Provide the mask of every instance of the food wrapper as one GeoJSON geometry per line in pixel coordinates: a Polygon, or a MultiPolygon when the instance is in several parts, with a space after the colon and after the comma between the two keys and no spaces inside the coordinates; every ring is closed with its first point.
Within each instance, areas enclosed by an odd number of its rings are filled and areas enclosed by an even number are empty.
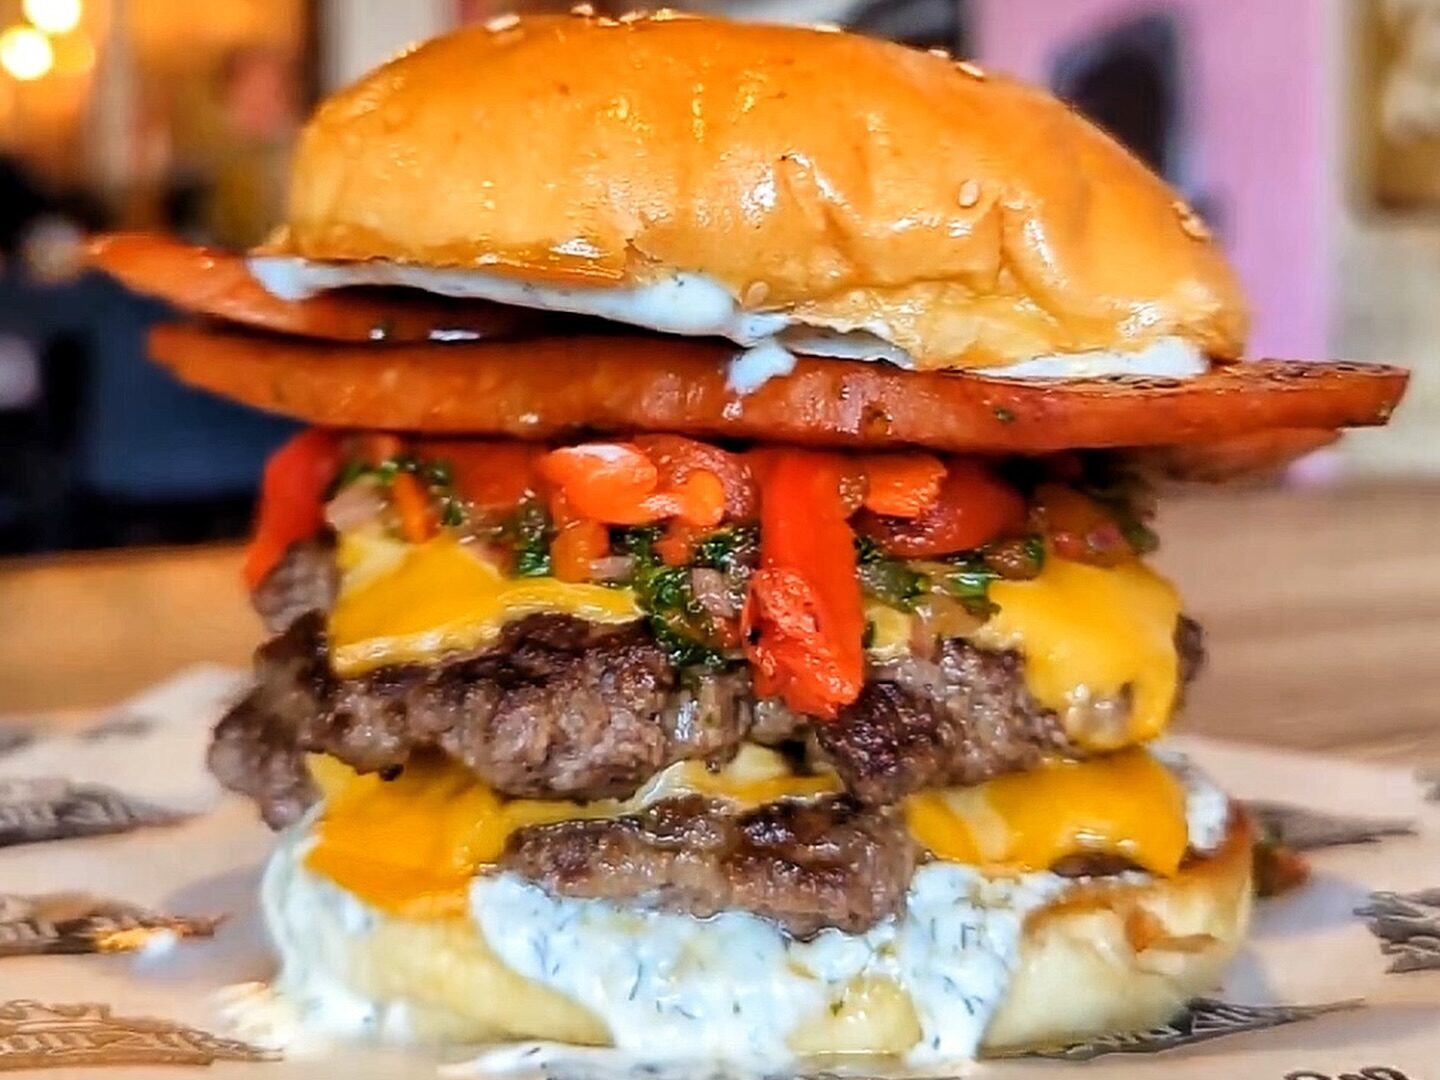
{"type": "MultiPolygon", "coordinates": [[[[0,793],[0,830],[29,828],[25,840],[0,847],[0,924],[36,920],[29,933],[58,943],[0,952],[0,1073],[35,1080],[75,1075],[110,1080],[196,1074],[299,1080],[471,1076],[463,1050],[446,1054],[308,1041],[281,1054],[238,1038],[225,1019],[237,985],[263,982],[273,970],[256,906],[257,875],[272,839],[245,801],[222,795],[202,765],[208,729],[245,685],[238,672],[201,667],[89,721],[0,716],[0,793]],[[82,953],[87,932],[112,925],[160,934],[167,947],[82,953]],[[66,798],[88,808],[65,816],[66,798]]],[[[1252,801],[1273,840],[1289,849],[1305,849],[1309,879],[1278,897],[1260,901],[1252,937],[1224,985],[1161,1028],[973,1066],[964,1071],[1002,1080],[1049,1080],[1071,1074],[1097,1080],[1440,1080],[1440,804],[1435,776],[1302,754],[1276,752],[1182,737],[1175,741],[1237,797],[1252,801]]],[[[599,1080],[606,1071],[581,1065],[552,1070],[558,1080],[599,1080]]]]}
{"type": "Polygon", "coordinates": [[[185,937],[211,937],[221,918],[172,916],[148,911],[130,904],[78,893],[60,893],[31,896],[0,893],[0,957],[72,954],[157,951],[185,937]]]}

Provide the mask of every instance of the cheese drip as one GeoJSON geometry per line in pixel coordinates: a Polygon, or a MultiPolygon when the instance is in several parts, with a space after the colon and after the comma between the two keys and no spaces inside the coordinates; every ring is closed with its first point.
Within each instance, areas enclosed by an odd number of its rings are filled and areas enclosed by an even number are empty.
{"type": "Polygon", "coordinates": [[[988,594],[999,610],[970,637],[978,646],[994,649],[1016,649],[1023,655],[1025,684],[1037,701],[1063,718],[1070,740],[1090,751],[1112,750],[1153,739],[1163,732],[1174,708],[1179,688],[1179,660],[1174,637],[1181,610],[1179,594],[1171,583],[1136,560],[1108,569],[1050,556],[1041,574],[1033,580],[993,582],[988,594]],[[1088,704],[1126,694],[1130,697],[1124,725],[1099,723],[1088,704]]]}
{"type": "Polygon", "coordinates": [[[342,576],[340,596],[329,620],[332,669],[345,678],[390,664],[427,662],[444,653],[470,651],[494,642],[506,623],[533,614],[548,613],[567,614],[593,622],[618,624],[642,617],[632,590],[588,584],[570,584],[551,577],[507,577],[469,546],[446,534],[414,547],[364,533],[343,535],[338,556],[342,576]]]}
{"type": "Polygon", "coordinates": [[[1056,760],[1029,772],[1002,776],[977,786],[923,792],[907,798],[905,808],[908,827],[917,841],[939,859],[1008,872],[1046,871],[1068,856],[1093,854],[1119,856],[1150,872],[1169,877],[1176,872],[1188,846],[1186,792],[1173,773],[1143,749],[1133,749],[1086,762],[1056,760]]]}
{"type": "Polygon", "coordinates": [[[438,756],[412,758],[399,777],[387,782],[374,774],[360,775],[332,758],[312,755],[309,766],[325,797],[325,810],[316,825],[317,842],[307,857],[307,866],[385,912],[419,919],[463,912],[465,891],[475,872],[499,859],[511,834],[520,828],[562,821],[614,817],[634,813],[661,799],[682,794],[703,794],[745,809],[785,798],[811,797],[840,790],[834,775],[796,776],[779,753],[759,746],[746,745],[724,769],[712,773],[702,761],[679,762],[660,773],[628,800],[607,799],[583,803],[562,800],[506,799],[462,768],[438,756]]]}
{"type": "MultiPolygon", "coordinates": [[[[767,748],[747,744],[729,765],[715,773],[698,761],[677,763],[659,774],[631,799],[587,802],[503,798],[460,767],[437,757],[416,759],[397,779],[387,782],[372,774],[361,776],[330,758],[311,758],[311,768],[327,800],[306,865],[378,909],[415,919],[453,915],[463,909],[465,888],[478,871],[499,859],[513,831],[531,825],[629,815],[664,798],[697,792],[745,809],[788,798],[812,798],[841,790],[833,774],[797,775],[783,756],[767,748]]],[[[1187,847],[1188,831],[1185,789],[1168,768],[1141,749],[1084,762],[1058,761],[1029,772],[1007,775],[971,788],[939,789],[911,795],[903,806],[912,836],[938,860],[1004,873],[1047,869],[1074,854],[1116,855],[1158,875],[1174,874],[1187,847]]]]}

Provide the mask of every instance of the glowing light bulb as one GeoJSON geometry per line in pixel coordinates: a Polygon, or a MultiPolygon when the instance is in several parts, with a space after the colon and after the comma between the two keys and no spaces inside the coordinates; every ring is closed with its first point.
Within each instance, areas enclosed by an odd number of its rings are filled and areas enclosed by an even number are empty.
{"type": "Polygon", "coordinates": [[[22,9],[26,18],[38,29],[48,34],[59,35],[70,32],[79,24],[82,14],[82,0],[23,0],[22,9]]]}
{"type": "Polygon", "coordinates": [[[54,53],[49,39],[36,28],[17,24],[0,33],[0,67],[17,80],[30,81],[41,78],[52,69],[54,62],[54,53]]]}

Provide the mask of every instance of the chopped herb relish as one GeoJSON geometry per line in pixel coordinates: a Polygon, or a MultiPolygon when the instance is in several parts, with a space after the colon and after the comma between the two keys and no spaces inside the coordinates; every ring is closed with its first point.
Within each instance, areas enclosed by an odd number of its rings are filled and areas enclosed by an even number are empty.
{"type": "Polygon", "coordinates": [[[989,585],[997,579],[1023,580],[1037,576],[1044,565],[1045,547],[1042,537],[1033,536],[995,542],[977,549],[933,560],[909,561],[887,557],[873,540],[864,536],[856,539],[861,587],[868,596],[889,606],[904,611],[914,611],[919,601],[932,592],[940,592],[959,600],[971,614],[983,618],[993,614],[997,607],[988,598],[989,585]]]}
{"type": "MultiPolygon", "coordinates": [[[[672,663],[681,668],[693,666],[720,667],[726,663],[725,654],[713,645],[717,632],[714,619],[694,595],[689,566],[670,567],[664,564],[654,549],[661,532],[658,526],[641,526],[618,530],[619,547],[636,561],[631,578],[614,584],[628,585],[635,591],[637,604],[646,612],[651,630],[672,663]]],[[[745,525],[710,533],[697,547],[697,565],[715,565],[715,562],[700,563],[698,554],[705,541],[714,540],[704,557],[717,562],[731,560],[739,548],[745,525]]]]}
{"type": "Polygon", "coordinates": [[[753,562],[759,543],[759,528],[752,524],[734,524],[713,531],[697,542],[693,551],[693,564],[700,567],[712,568],[728,573],[753,562]]]}
{"type": "Polygon", "coordinates": [[[934,564],[931,573],[936,588],[961,603],[969,613],[979,618],[988,618],[999,608],[989,597],[990,584],[998,580],[1026,580],[1036,577],[1043,568],[1045,557],[1045,543],[1039,536],[997,542],[972,551],[947,557],[934,564]]]}
{"type": "MultiPolygon", "coordinates": [[[[663,524],[610,528],[610,549],[626,570],[605,584],[632,587],[656,638],[676,666],[723,666],[733,657],[734,627],[708,610],[696,595],[694,569],[716,570],[728,578],[731,601],[742,604],[750,571],[757,562],[760,539],[757,525],[730,523],[695,539],[687,566],[668,566],[657,550],[666,532],[663,524]]],[[[988,595],[993,581],[1030,579],[1039,574],[1046,558],[1046,540],[1040,535],[995,541],[968,551],[923,560],[889,556],[872,537],[855,537],[859,585],[865,595],[898,611],[911,612],[932,593],[952,597],[975,617],[987,618],[998,609],[988,595]]],[[[546,501],[530,493],[508,512],[475,511],[458,492],[451,462],[403,452],[374,464],[359,459],[348,462],[335,479],[330,495],[363,478],[388,489],[402,472],[415,476],[438,505],[438,521],[443,527],[465,528],[508,552],[512,574],[522,577],[550,576],[554,571],[551,548],[557,533],[546,501]]],[[[1004,468],[1008,480],[1032,502],[1040,484],[1057,482],[1089,498],[1111,521],[1137,556],[1154,552],[1158,540],[1148,524],[1153,500],[1145,480],[1108,455],[1083,454],[1047,462],[1014,460],[1004,468]]],[[[864,629],[867,646],[876,634],[872,623],[864,629]]]]}
{"type": "Polygon", "coordinates": [[[383,487],[390,487],[398,474],[405,473],[415,475],[441,503],[441,519],[443,524],[458,525],[465,521],[464,505],[454,487],[453,468],[444,460],[423,460],[413,455],[403,454],[390,457],[376,464],[357,459],[347,461],[332,483],[327,494],[330,498],[351,484],[363,478],[373,479],[383,487]]]}
{"type": "Polygon", "coordinates": [[[907,561],[886,556],[873,539],[861,535],[856,541],[858,560],[858,575],[862,589],[866,595],[887,605],[905,611],[914,611],[917,602],[931,591],[931,582],[926,574],[913,568],[907,561]]]}
{"type": "Polygon", "coordinates": [[[1115,522],[1126,542],[1137,556],[1149,555],[1159,547],[1158,536],[1149,525],[1154,509],[1154,495],[1148,480],[1113,456],[1092,454],[1081,457],[1078,478],[1073,482],[1074,486],[1101,506],[1115,522]]]}
{"type": "Polygon", "coordinates": [[[553,572],[550,546],[554,536],[553,524],[549,513],[542,501],[535,497],[525,497],[505,520],[500,531],[500,539],[511,546],[515,576],[531,577],[548,576],[553,572]]]}

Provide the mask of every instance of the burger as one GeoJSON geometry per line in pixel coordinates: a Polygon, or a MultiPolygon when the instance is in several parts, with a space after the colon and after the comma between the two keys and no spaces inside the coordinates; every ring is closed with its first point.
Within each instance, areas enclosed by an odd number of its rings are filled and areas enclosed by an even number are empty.
{"type": "Polygon", "coordinates": [[[152,355],[184,382],[309,424],[268,463],[244,574],[272,637],[258,650],[253,689],[217,724],[208,763],[280,833],[261,886],[282,997],[319,1030],[368,1040],[485,1045],[491,1066],[603,1048],[632,1060],[734,1061],[768,1068],[814,1056],[887,1055],[915,1069],[1156,1024],[1216,983],[1247,929],[1254,832],[1244,813],[1162,737],[1203,661],[1203,638],[1174,585],[1149,566],[1155,485],[1267,469],[1391,413],[1406,375],[1387,366],[1242,360],[1247,316],[1233,275],[1197,214],[1112,140],[1053,98],[961,61],[836,32],[732,24],[665,13],[613,19],[576,14],[500,19],[440,38],[394,59],[322,105],[299,139],[284,226],[246,258],[129,234],[97,243],[97,265],[194,316],[154,333],[152,355]]]}

